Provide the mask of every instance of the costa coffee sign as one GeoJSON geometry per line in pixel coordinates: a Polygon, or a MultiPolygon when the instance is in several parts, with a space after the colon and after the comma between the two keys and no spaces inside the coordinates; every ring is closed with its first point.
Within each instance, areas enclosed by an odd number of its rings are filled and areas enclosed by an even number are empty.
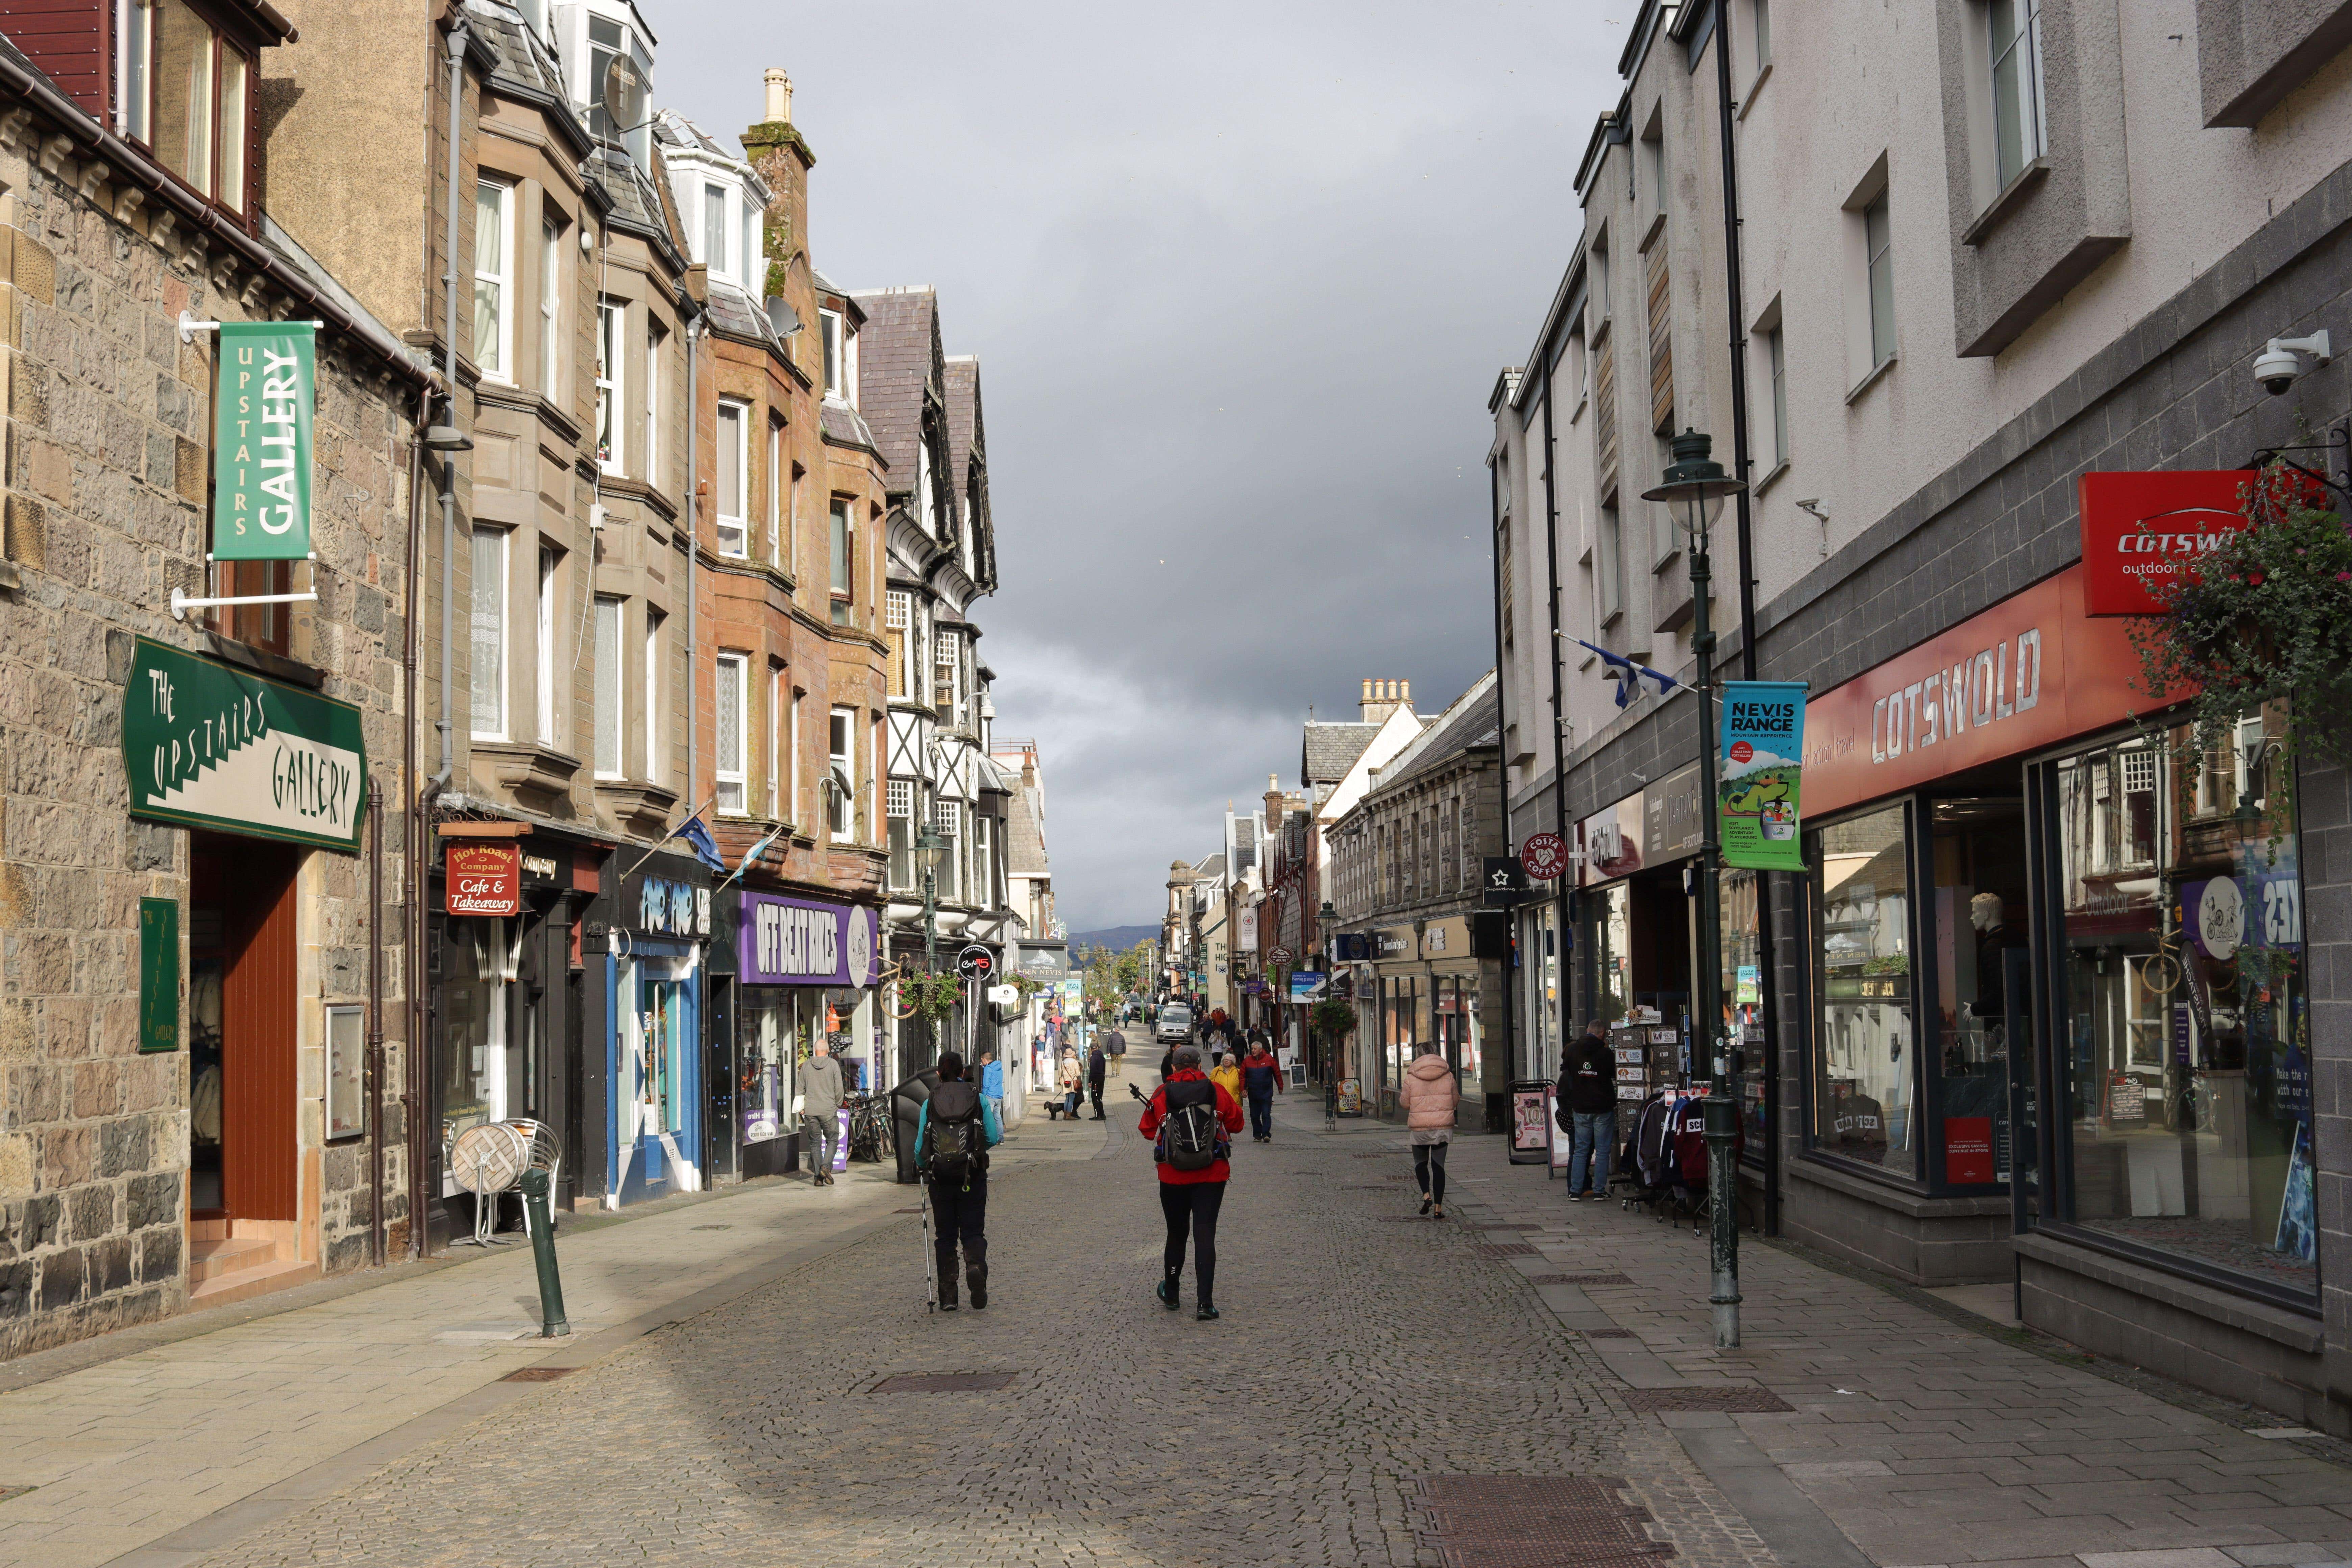
{"type": "Polygon", "coordinates": [[[513,843],[448,842],[445,847],[445,910],[447,914],[471,916],[510,916],[519,913],[521,876],[521,850],[513,843]]]}
{"type": "Polygon", "coordinates": [[[2257,477],[2253,469],[2085,473],[2078,479],[2086,616],[2142,616],[2162,613],[2164,596],[2183,569],[2210,552],[2228,536],[2248,526],[2242,494],[2257,477]]]}
{"type": "Polygon", "coordinates": [[[2141,662],[2124,622],[2091,617],[2084,607],[2089,568],[2080,563],[2011,597],[1858,678],[1809,700],[1803,763],[1808,816],[1906,790],[1980,764],[2020,755],[2169,706],[2187,692],[2155,699],[2139,687],[2141,662]]]}

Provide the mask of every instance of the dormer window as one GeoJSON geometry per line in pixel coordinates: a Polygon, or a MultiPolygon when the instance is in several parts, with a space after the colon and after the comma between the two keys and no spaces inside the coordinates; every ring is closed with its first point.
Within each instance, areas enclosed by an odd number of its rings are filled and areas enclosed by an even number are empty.
{"type": "Polygon", "coordinates": [[[125,137],[150,151],[159,163],[192,189],[242,216],[247,206],[247,160],[251,139],[252,57],[230,42],[184,0],[118,0],[119,79],[118,127],[125,137]]]}
{"type": "Polygon", "coordinates": [[[822,310],[820,313],[822,328],[824,360],[824,393],[827,397],[843,397],[843,378],[845,367],[845,323],[841,313],[829,310],[822,310]]]}
{"type": "Polygon", "coordinates": [[[732,204],[727,188],[715,183],[703,185],[703,241],[700,260],[715,273],[730,271],[729,217],[732,204]]]}
{"type": "Polygon", "coordinates": [[[641,167],[651,167],[649,129],[645,105],[649,102],[653,60],[635,29],[622,23],[598,15],[588,17],[588,74],[585,85],[592,132],[600,139],[623,144],[641,167]],[[614,58],[625,56],[635,67],[642,87],[630,102],[607,103],[608,73],[614,58]]]}

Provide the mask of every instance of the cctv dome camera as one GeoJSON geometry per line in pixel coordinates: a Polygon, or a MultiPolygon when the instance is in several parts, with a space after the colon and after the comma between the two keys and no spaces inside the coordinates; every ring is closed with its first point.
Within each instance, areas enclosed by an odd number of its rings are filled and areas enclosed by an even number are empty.
{"type": "Polygon", "coordinates": [[[2253,369],[2255,378],[2269,394],[2279,396],[2287,393],[2303,370],[2297,354],[2288,351],[2273,349],[2256,357],[2253,369]]]}

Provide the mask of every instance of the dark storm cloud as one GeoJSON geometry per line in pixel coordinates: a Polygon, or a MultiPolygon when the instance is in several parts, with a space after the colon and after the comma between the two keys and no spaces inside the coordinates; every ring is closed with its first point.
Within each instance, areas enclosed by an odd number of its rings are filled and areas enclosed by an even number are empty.
{"type": "Polygon", "coordinates": [[[810,246],[818,266],[844,286],[937,285],[949,353],[981,356],[1002,590],[976,611],[996,685],[998,732],[1040,740],[1048,785],[1048,841],[1062,913],[1075,930],[1157,917],[1167,863],[1215,849],[1223,805],[1297,780],[1300,719],[1352,716],[1360,678],[1410,678],[1423,710],[1436,711],[1492,661],[1485,399],[1498,368],[1525,353],[1576,233],[1574,168],[1596,114],[1612,104],[1631,0],[1465,4],[744,5],[738,0],[641,0],[661,43],[656,94],[727,136],[758,116],[765,66],[793,75],[795,121],[814,149],[810,246]]]}

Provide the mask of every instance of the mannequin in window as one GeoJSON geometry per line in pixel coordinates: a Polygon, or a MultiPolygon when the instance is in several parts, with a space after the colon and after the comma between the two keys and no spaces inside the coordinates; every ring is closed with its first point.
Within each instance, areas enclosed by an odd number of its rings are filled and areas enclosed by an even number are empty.
{"type": "Polygon", "coordinates": [[[2005,1058],[2006,997],[2005,993],[2005,951],[2025,946],[2023,935],[2007,924],[2004,900],[1998,892],[1978,892],[1969,901],[1969,921],[1975,933],[1975,995],[1965,999],[1967,1016],[1975,1022],[1974,1035],[1982,1041],[1981,1055],[1971,1055],[1958,1037],[1947,1044],[1944,1068],[1946,1076],[1964,1076],[1987,1070],[1989,1061],[2005,1058]]]}

